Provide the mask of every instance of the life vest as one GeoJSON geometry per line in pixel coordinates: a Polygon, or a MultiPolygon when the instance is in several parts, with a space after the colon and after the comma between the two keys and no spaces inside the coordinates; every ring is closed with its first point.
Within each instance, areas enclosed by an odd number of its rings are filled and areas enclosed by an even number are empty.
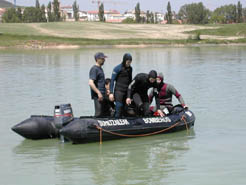
{"type": "Polygon", "coordinates": [[[164,83],[164,84],[160,90],[159,95],[160,101],[160,105],[167,105],[172,106],[172,93],[168,92],[167,90],[168,84],[164,83]]]}

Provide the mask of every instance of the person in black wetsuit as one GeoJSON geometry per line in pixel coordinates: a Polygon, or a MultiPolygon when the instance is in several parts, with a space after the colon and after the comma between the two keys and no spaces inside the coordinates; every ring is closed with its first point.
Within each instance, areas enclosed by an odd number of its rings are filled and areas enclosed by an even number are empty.
{"type": "Polygon", "coordinates": [[[116,108],[115,113],[115,117],[118,118],[125,114],[123,114],[123,112],[127,96],[127,91],[128,87],[132,80],[132,69],[131,65],[132,61],[132,57],[129,53],[125,53],[127,54],[124,54],[122,63],[118,65],[113,69],[110,86],[110,93],[109,98],[112,103],[115,99],[116,108]]]}
{"type": "Polygon", "coordinates": [[[110,114],[108,102],[105,98],[106,94],[105,81],[105,76],[102,67],[105,61],[105,57],[106,58],[108,57],[104,55],[104,53],[99,52],[95,54],[96,65],[92,66],[89,73],[89,84],[91,91],[91,97],[94,101],[95,113],[95,117],[102,117],[109,116],[110,114]]]}
{"type": "Polygon", "coordinates": [[[157,110],[160,115],[160,116],[164,116],[163,112],[160,109],[160,101],[158,96],[156,79],[157,75],[157,72],[154,70],[152,70],[148,73],[150,74],[142,73],[137,74],[133,80],[128,87],[128,91],[127,95],[126,104],[129,105],[131,104],[131,98],[133,98],[133,100],[137,108],[137,114],[140,116],[150,116],[150,112],[149,107],[150,105],[148,95],[148,90],[149,88],[153,88],[155,93],[154,93],[156,101],[157,110]]]}

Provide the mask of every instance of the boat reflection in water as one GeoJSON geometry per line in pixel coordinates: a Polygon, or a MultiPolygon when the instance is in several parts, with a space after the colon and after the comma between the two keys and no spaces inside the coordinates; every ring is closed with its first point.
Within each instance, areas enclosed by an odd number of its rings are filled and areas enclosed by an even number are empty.
{"type": "Polygon", "coordinates": [[[193,129],[190,129],[189,132],[185,131],[149,137],[134,138],[121,140],[106,141],[101,145],[98,143],[90,143],[82,145],[69,145],[57,142],[57,140],[41,140],[37,141],[25,140],[18,146],[14,148],[14,153],[24,161],[32,162],[32,169],[36,163],[37,168],[47,168],[47,173],[54,175],[54,180],[58,184],[67,184],[72,180],[79,183],[86,179],[85,184],[155,184],[162,184],[169,175],[176,171],[184,170],[186,166],[178,166],[177,162],[189,149],[189,142],[196,137],[193,129]]]}

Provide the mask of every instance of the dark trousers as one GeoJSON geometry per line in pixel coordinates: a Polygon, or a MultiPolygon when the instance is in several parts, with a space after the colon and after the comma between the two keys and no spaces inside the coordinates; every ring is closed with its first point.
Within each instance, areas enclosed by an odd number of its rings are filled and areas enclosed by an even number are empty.
{"type": "Polygon", "coordinates": [[[110,116],[110,106],[107,100],[105,99],[104,99],[101,101],[97,100],[99,99],[94,99],[95,115],[95,117],[105,117],[110,116]]]}
{"type": "Polygon", "coordinates": [[[134,93],[133,96],[133,100],[136,105],[137,110],[135,111],[137,111],[137,115],[140,116],[149,116],[150,114],[149,106],[150,106],[149,100],[147,94],[146,95],[144,94],[134,93]]]}
{"type": "Polygon", "coordinates": [[[124,112],[124,110],[127,93],[127,91],[125,92],[119,91],[115,91],[115,93],[114,93],[116,105],[115,110],[115,117],[118,118],[122,116],[122,114],[124,114],[123,110],[124,112]]]}

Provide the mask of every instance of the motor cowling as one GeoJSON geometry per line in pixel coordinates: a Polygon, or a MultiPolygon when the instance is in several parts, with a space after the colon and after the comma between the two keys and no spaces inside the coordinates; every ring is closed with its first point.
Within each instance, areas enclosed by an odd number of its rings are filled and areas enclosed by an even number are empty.
{"type": "Polygon", "coordinates": [[[54,109],[54,121],[56,128],[60,130],[63,127],[73,120],[74,118],[72,109],[71,104],[62,104],[60,105],[56,105],[54,109]]]}

